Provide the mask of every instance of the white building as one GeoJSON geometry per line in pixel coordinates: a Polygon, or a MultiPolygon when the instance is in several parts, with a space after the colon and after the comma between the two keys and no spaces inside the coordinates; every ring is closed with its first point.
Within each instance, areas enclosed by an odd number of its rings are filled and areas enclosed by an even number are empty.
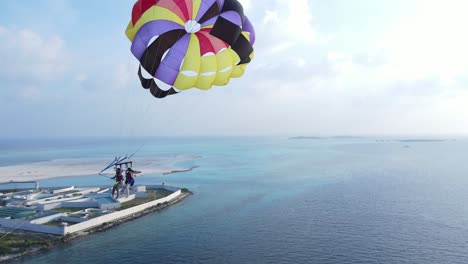
{"type": "Polygon", "coordinates": [[[89,229],[124,218],[126,218],[163,203],[172,201],[178,198],[182,195],[181,189],[163,185],[158,186],[149,186],[147,191],[146,186],[134,186],[131,191],[128,197],[124,197],[117,199],[112,198],[110,189],[97,187],[81,188],[69,187],[44,190],[28,190],[17,192],[5,193],[0,196],[0,201],[5,206],[0,206],[0,227],[23,230],[58,235],[64,235],[71,234],[89,229]],[[139,204],[125,209],[121,209],[122,205],[135,199],[146,199],[150,191],[164,194],[162,198],[139,204]]]}

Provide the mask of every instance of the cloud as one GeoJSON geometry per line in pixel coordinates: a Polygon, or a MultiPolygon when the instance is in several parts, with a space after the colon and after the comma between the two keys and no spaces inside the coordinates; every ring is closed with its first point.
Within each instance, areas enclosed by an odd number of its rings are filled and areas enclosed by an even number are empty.
{"type": "Polygon", "coordinates": [[[32,31],[25,29],[8,28],[0,26],[0,55],[2,62],[0,69],[0,77],[4,80],[9,80],[32,83],[44,81],[58,80],[63,79],[66,73],[70,69],[71,59],[71,55],[65,46],[65,41],[60,37],[56,35],[46,36],[42,36],[32,31]]]}
{"type": "Polygon", "coordinates": [[[355,54],[352,58],[352,62],[355,64],[364,66],[369,67],[378,67],[384,65],[387,61],[387,59],[384,54],[380,53],[374,54],[363,52],[364,53],[355,54]]]}
{"type": "Polygon", "coordinates": [[[259,1],[251,1],[250,12],[256,29],[257,41],[254,47],[256,51],[255,58],[248,67],[245,76],[238,82],[255,90],[262,91],[262,87],[268,87],[270,96],[276,88],[283,84],[290,85],[292,81],[300,81],[294,85],[302,88],[309,78],[314,77],[318,80],[333,75],[333,70],[327,58],[321,54],[316,49],[322,37],[315,28],[310,1],[304,0],[298,0],[293,2],[285,0],[259,1]]]}
{"type": "Polygon", "coordinates": [[[388,31],[384,36],[376,41],[375,46],[380,46],[387,55],[389,66],[388,70],[394,73],[394,75],[410,79],[418,79],[435,77],[446,79],[451,79],[455,78],[459,75],[464,74],[468,68],[468,37],[464,32],[468,19],[464,11],[468,7],[468,3],[464,1],[453,0],[447,2],[429,1],[423,3],[415,14],[407,18],[402,18],[399,23],[393,29],[388,31]]]}
{"type": "Polygon", "coordinates": [[[250,9],[252,5],[252,0],[239,0],[239,1],[242,5],[244,9],[244,12],[246,12],[250,11],[250,9]]]}
{"type": "Polygon", "coordinates": [[[311,10],[310,2],[306,0],[296,0],[292,5],[290,0],[277,0],[268,7],[270,8],[265,11],[265,15],[263,21],[263,29],[271,36],[276,36],[277,38],[281,38],[308,43],[313,43],[317,37],[317,32],[313,25],[313,18],[311,10]]]}
{"type": "MultiPolygon", "coordinates": [[[[367,35],[365,40],[357,38],[350,32],[343,34],[336,28],[330,27],[328,31],[322,33],[315,22],[317,11],[311,1],[260,0],[251,2],[247,15],[252,19],[257,31],[256,55],[242,78],[232,81],[228,87],[216,87],[207,92],[189,91],[160,102],[152,111],[156,113],[181,113],[178,108],[182,105],[190,110],[189,114],[176,116],[179,122],[170,122],[169,118],[157,116],[158,122],[165,124],[163,133],[174,131],[184,131],[182,124],[192,127],[191,132],[198,133],[264,134],[301,133],[343,134],[364,133],[414,133],[427,131],[444,131],[433,124],[444,123],[460,131],[468,131],[467,125],[456,125],[456,120],[446,121],[448,113],[457,111],[457,121],[468,115],[457,98],[467,98],[460,83],[450,84],[436,72],[449,62],[439,65],[432,63],[443,58],[441,51],[432,44],[430,49],[424,47],[424,42],[428,42],[435,37],[427,34],[420,38],[414,26],[405,33],[404,27],[387,34],[362,28],[353,28],[367,35]],[[433,59],[429,50],[438,51],[433,59]],[[417,46],[406,42],[417,40],[417,46]]],[[[450,35],[451,40],[456,41],[455,35],[450,35]]],[[[450,51],[451,57],[455,59],[454,52],[450,51]]],[[[342,17],[343,21],[351,17],[342,17]]]]}
{"type": "Polygon", "coordinates": [[[310,2],[306,0],[295,0],[293,4],[287,0],[276,0],[266,2],[264,1],[256,2],[257,10],[264,9],[261,23],[256,22],[259,34],[259,40],[261,48],[265,48],[267,53],[272,54],[287,51],[297,47],[298,44],[314,44],[318,38],[318,33],[313,24],[313,18],[311,10],[310,2]]]}
{"type": "Polygon", "coordinates": [[[125,63],[120,63],[116,65],[114,69],[113,76],[112,85],[117,89],[121,89],[127,87],[133,82],[139,82],[138,78],[137,77],[137,72],[139,65],[137,60],[131,60],[125,63]]]}
{"type": "Polygon", "coordinates": [[[55,34],[53,33],[66,34],[70,31],[73,26],[80,22],[80,12],[74,7],[80,5],[79,2],[68,0],[42,0],[40,1],[34,1],[30,2],[26,1],[17,1],[10,3],[5,3],[2,6],[2,11],[6,11],[1,15],[7,19],[1,21],[4,23],[29,29],[42,34],[55,34]]]}
{"type": "MultiPolygon", "coordinates": [[[[396,14],[387,10],[401,10],[398,1],[361,7],[357,4],[346,5],[333,1],[241,0],[247,15],[255,27],[257,35],[256,54],[242,78],[234,79],[226,86],[204,91],[192,89],[159,101],[141,87],[137,76],[138,62],[130,53],[128,40],[122,35],[125,25],[121,25],[119,15],[115,15],[113,23],[108,16],[102,16],[109,34],[102,34],[102,28],[92,29],[88,24],[68,22],[74,30],[61,26],[66,16],[47,28],[48,21],[34,17],[29,19],[47,22],[43,26],[21,25],[26,29],[13,27],[0,27],[0,87],[11,87],[20,83],[21,89],[9,89],[9,97],[5,99],[5,91],[1,91],[2,111],[16,107],[12,119],[24,117],[24,124],[29,126],[30,115],[44,120],[43,134],[109,134],[120,135],[122,120],[132,120],[131,130],[138,134],[154,135],[193,134],[333,134],[406,133],[432,131],[468,131],[466,101],[468,97],[467,51],[468,39],[463,34],[466,20],[462,8],[444,6],[437,9],[436,1],[429,2],[417,10],[396,14]],[[371,24],[365,14],[376,11],[377,15],[373,16],[371,24]],[[60,124],[52,132],[46,129],[52,124],[60,124]],[[14,90],[17,100],[10,100],[14,90]],[[90,121],[100,125],[88,127],[90,121]]],[[[62,4],[71,4],[80,10],[74,16],[93,16],[92,8],[95,4],[58,0],[62,4]]],[[[122,21],[127,22],[131,7],[113,5],[107,10],[109,14],[126,14],[122,21]]],[[[65,8],[58,6],[56,11],[42,11],[38,18],[47,17],[65,8]]]]}

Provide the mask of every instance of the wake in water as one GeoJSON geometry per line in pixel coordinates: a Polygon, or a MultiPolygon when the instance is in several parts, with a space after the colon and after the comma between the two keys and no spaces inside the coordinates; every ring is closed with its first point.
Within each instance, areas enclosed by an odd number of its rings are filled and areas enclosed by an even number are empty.
{"type": "MultiPolygon", "coordinates": [[[[110,160],[102,158],[78,158],[76,159],[61,159],[10,166],[0,167],[0,181],[4,182],[14,180],[20,181],[35,180],[58,177],[81,176],[96,176],[99,172],[110,160]]],[[[186,168],[177,165],[183,162],[188,162],[196,160],[200,158],[199,156],[185,155],[173,155],[171,156],[160,156],[131,158],[134,163],[134,167],[146,174],[169,174],[178,172],[189,171],[196,167],[186,168]]],[[[106,175],[113,175],[113,170],[111,169],[101,174],[106,175]]]]}

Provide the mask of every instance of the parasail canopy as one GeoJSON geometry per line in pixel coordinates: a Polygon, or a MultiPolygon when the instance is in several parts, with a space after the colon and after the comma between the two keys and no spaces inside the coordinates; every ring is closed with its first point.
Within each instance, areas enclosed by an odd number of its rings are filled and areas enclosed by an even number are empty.
{"type": "Polygon", "coordinates": [[[138,74],[143,88],[149,89],[152,95],[158,98],[162,98],[192,88],[207,90],[215,86],[222,86],[228,84],[231,78],[237,78],[243,75],[247,65],[253,58],[254,50],[255,34],[253,26],[244,14],[242,5],[236,0],[138,0],[133,7],[131,20],[126,30],[126,34],[131,43],[131,51],[140,63],[138,74]],[[156,80],[171,86],[171,89],[164,90],[159,86],[156,80]],[[144,77],[143,70],[147,73],[151,78],[144,77]]]}

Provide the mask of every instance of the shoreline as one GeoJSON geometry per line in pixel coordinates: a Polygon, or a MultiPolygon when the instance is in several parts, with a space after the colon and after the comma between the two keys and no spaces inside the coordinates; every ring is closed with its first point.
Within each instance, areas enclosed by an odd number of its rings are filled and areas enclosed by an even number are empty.
{"type": "MultiPolygon", "coordinates": [[[[32,256],[36,254],[44,253],[57,247],[66,245],[71,242],[76,240],[96,233],[105,232],[113,228],[122,224],[127,223],[155,212],[161,211],[169,207],[182,201],[186,198],[194,194],[189,190],[183,187],[181,195],[172,201],[157,205],[128,217],[122,218],[105,225],[97,227],[78,233],[62,237],[50,235],[40,234],[24,231],[11,232],[11,235],[24,237],[37,238],[46,245],[27,248],[22,253],[16,254],[6,254],[0,257],[0,263],[4,263],[7,261],[16,260],[32,256]]],[[[5,234],[0,234],[2,236],[5,234]]]]}
{"type": "MultiPolygon", "coordinates": [[[[4,166],[0,167],[0,183],[6,183],[10,181],[37,181],[57,178],[76,177],[89,177],[99,175],[99,171],[109,163],[109,159],[97,158],[76,158],[74,159],[55,159],[47,161],[34,162],[23,164],[4,166]]],[[[143,175],[150,174],[159,174],[164,175],[181,172],[189,171],[197,167],[192,165],[189,169],[178,164],[189,161],[194,161],[200,159],[200,156],[186,155],[173,155],[171,156],[163,156],[143,157],[131,159],[134,163],[134,167],[143,172],[143,175]]],[[[114,176],[110,168],[109,171],[101,174],[103,176],[114,176]]]]}

